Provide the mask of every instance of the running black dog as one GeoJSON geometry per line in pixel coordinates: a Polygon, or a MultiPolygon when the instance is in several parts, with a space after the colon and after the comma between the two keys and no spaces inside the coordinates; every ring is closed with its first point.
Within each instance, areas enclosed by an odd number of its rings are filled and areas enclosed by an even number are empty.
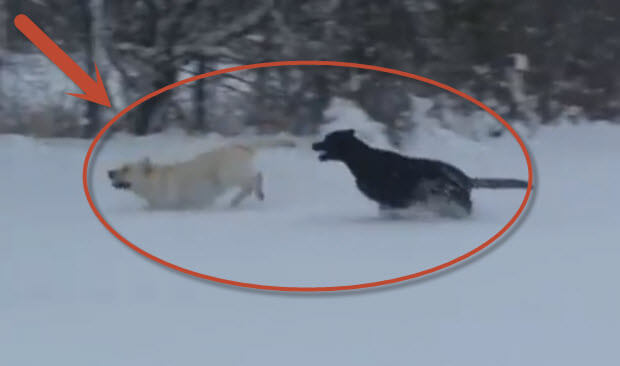
{"type": "Polygon", "coordinates": [[[313,150],[320,152],[319,161],[333,160],[344,162],[355,177],[357,186],[364,195],[379,204],[381,211],[401,210],[420,204],[425,205],[443,215],[461,217],[469,215],[472,209],[470,194],[473,188],[527,188],[527,181],[512,179],[484,178],[471,178],[454,166],[440,161],[405,157],[394,152],[372,148],[354,136],[355,130],[341,130],[328,134],[323,141],[312,144],[313,150]]]}

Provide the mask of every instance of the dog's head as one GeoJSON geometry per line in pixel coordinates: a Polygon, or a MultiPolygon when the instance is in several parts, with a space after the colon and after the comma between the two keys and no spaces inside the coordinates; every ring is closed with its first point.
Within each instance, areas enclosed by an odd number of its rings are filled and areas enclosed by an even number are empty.
{"type": "Polygon", "coordinates": [[[145,158],[136,163],[125,164],[120,168],[108,171],[108,176],[113,187],[119,189],[129,189],[142,182],[151,174],[153,167],[150,159],[145,158]]]}
{"type": "Polygon", "coordinates": [[[346,130],[340,130],[330,133],[324,137],[323,141],[317,142],[312,145],[313,150],[322,153],[318,156],[320,161],[337,160],[341,161],[345,159],[355,145],[359,143],[359,141],[355,136],[355,131],[351,128],[346,130]]]}

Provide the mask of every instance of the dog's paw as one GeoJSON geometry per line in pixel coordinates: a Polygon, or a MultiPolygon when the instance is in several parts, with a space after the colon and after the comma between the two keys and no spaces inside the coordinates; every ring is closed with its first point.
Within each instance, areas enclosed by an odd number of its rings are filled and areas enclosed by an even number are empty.
{"type": "Polygon", "coordinates": [[[262,192],[257,192],[256,195],[257,199],[261,201],[264,201],[265,199],[265,194],[262,192]]]}

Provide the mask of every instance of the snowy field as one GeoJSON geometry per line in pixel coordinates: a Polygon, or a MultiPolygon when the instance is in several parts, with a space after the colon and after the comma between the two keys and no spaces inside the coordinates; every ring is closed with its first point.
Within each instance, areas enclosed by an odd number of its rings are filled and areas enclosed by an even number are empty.
{"type": "MultiPolygon", "coordinates": [[[[0,242],[0,365],[173,365],[182,363],[216,365],[611,365],[620,359],[616,345],[620,322],[620,295],[617,290],[620,229],[618,225],[620,128],[601,123],[543,129],[527,143],[535,161],[537,189],[526,214],[508,235],[466,264],[440,274],[388,288],[332,294],[282,294],[227,287],[177,273],[139,256],[110,235],[89,210],[81,185],[81,168],[88,141],[65,139],[41,140],[0,134],[1,232],[9,238],[0,242]]],[[[249,199],[236,209],[227,208],[224,201],[212,209],[190,212],[148,212],[132,194],[111,189],[105,176],[106,170],[147,155],[157,162],[181,160],[226,142],[213,136],[202,138],[171,133],[141,138],[118,135],[107,140],[99,150],[92,172],[92,187],[98,207],[116,229],[145,250],[183,267],[228,279],[274,285],[338,285],[380,280],[411,273],[442,263],[476,247],[500,229],[516,211],[524,191],[475,191],[475,214],[466,220],[424,218],[408,221],[379,220],[376,207],[359,194],[346,168],[338,163],[319,163],[306,140],[295,150],[277,149],[260,152],[256,162],[265,174],[266,202],[249,199]]],[[[527,169],[516,142],[509,137],[477,143],[440,130],[425,130],[407,144],[406,153],[448,160],[474,176],[527,178],[527,169]]],[[[364,137],[377,146],[386,144],[371,131],[364,137]]]]}

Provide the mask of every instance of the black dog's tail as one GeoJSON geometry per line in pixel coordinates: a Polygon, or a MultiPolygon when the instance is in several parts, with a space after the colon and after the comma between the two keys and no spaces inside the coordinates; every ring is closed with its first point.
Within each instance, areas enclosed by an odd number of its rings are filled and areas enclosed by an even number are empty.
{"type": "Polygon", "coordinates": [[[528,185],[527,181],[516,179],[490,178],[472,178],[472,182],[473,188],[491,188],[489,189],[516,188],[525,189],[528,185]]]}

